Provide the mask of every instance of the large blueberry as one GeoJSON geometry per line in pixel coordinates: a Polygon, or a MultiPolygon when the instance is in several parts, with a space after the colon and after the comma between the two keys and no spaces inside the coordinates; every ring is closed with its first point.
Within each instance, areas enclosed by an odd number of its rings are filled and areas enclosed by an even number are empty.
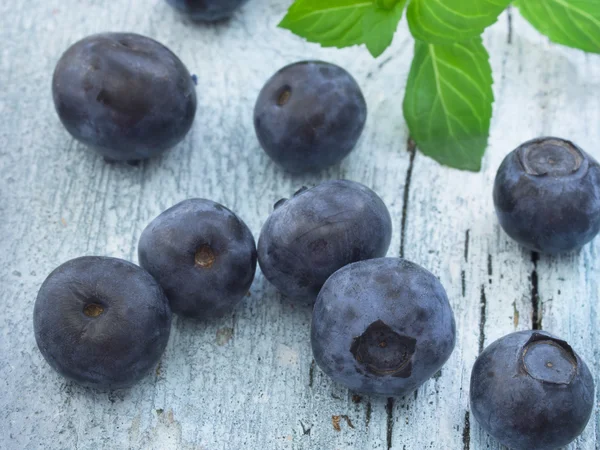
{"type": "Polygon", "coordinates": [[[171,314],[167,299],[159,285],[149,273],[134,264],[115,258],[88,256],[71,260],[61,265],[48,276],[40,288],[34,307],[34,330],[37,344],[46,361],[60,374],[81,384],[102,389],[127,387],[139,380],[158,362],[167,344],[170,332],[171,314]]]}
{"type": "Polygon", "coordinates": [[[455,322],[452,310],[443,287],[435,276],[423,268],[406,260],[395,258],[378,258],[347,265],[333,274],[324,285],[319,295],[313,312],[311,340],[315,360],[322,370],[335,381],[354,391],[391,396],[404,395],[416,389],[437,372],[449,358],[455,345],[455,322]]]}
{"type": "Polygon", "coordinates": [[[535,251],[553,254],[578,249],[592,240],[600,230],[600,167],[596,161],[573,143],[559,138],[545,137],[526,142],[507,156],[501,165],[496,176],[493,195],[496,211],[501,225],[508,235],[524,246],[535,251]]]}
{"type": "Polygon", "coordinates": [[[510,334],[494,342],[479,356],[472,370],[470,389],[471,412],[484,430],[503,444],[513,449],[526,450],[552,450],[566,445],[581,434],[589,421],[594,405],[594,380],[586,364],[566,342],[542,331],[524,331],[510,334]]]}
{"type": "Polygon", "coordinates": [[[152,221],[142,233],[139,243],[138,252],[140,265],[156,278],[168,297],[173,312],[185,316],[205,319],[213,317],[219,317],[232,310],[248,292],[254,278],[257,258],[255,242],[251,232],[243,221],[227,208],[210,200],[200,199],[188,199],[166,210],[152,221]]]}
{"type": "Polygon", "coordinates": [[[390,244],[392,227],[390,215],[383,201],[372,190],[361,184],[346,180],[327,181],[311,189],[301,189],[290,200],[280,200],[264,225],[258,243],[258,256],[261,269],[267,279],[286,296],[314,301],[320,289],[330,275],[343,266],[356,261],[384,256],[390,244]]]}
{"type": "Polygon", "coordinates": [[[259,94],[254,111],[254,123],[258,139],[265,152],[278,164],[288,171],[297,173],[320,170],[340,162],[355,146],[363,130],[367,114],[367,106],[359,86],[352,76],[342,68],[329,63],[318,61],[305,61],[286,66],[269,79],[259,94]]]}
{"type": "Polygon", "coordinates": [[[209,22],[213,22],[223,20],[231,17],[235,10],[248,0],[167,0],[167,2],[179,11],[187,15],[193,20],[209,22]]]}
{"type": "Polygon", "coordinates": [[[196,110],[196,100],[195,85],[189,72],[177,56],[161,44],[147,37],[129,33],[105,33],[90,36],[75,43],[62,55],[55,69],[52,85],[55,106],[61,121],[73,137],[94,149],[108,160],[133,161],[146,159],[161,153],[179,143],[191,128],[196,110]]]}

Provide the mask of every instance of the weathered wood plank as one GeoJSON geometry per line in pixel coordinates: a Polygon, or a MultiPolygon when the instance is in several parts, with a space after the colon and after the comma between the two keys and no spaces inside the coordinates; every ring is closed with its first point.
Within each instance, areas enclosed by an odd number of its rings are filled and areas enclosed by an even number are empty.
{"type": "MultiPolygon", "coordinates": [[[[538,277],[538,288],[539,322],[542,328],[566,339],[584,359],[598,382],[600,371],[600,343],[598,337],[600,322],[598,311],[600,303],[600,288],[598,283],[600,246],[600,240],[596,238],[593,243],[577,253],[555,257],[540,256],[536,266],[538,277]]],[[[597,59],[578,52],[566,52],[546,61],[544,70],[551,74],[551,83],[547,83],[540,91],[540,98],[546,97],[533,112],[544,118],[545,131],[569,135],[598,160],[600,156],[600,149],[597,144],[600,139],[600,105],[590,93],[598,90],[600,79],[600,66],[597,59]]],[[[600,420],[597,407],[584,433],[577,441],[573,448],[598,448],[600,437],[600,420]]],[[[600,406],[600,392],[596,389],[596,404],[600,406]]]]}
{"type": "MultiPolygon", "coordinates": [[[[598,329],[598,241],[578,255],[536,260],[501,233],[490,201],[493,176],[504,155],[519,143],[537,134],[569,135],[598,158],[600,107],[590,92],[597,90],[600,71],[598,58],[549,44],[513,12],[510,44],[508,14],[485,35],[496,77],[496,104],[490,144],[481,174],[452,171],[409,149],[401,104],[413,47],[404,23],[392,47],[376,62],[363,49],[325,50],[306,43],[275,27],[290,1],[252,0],[229,25],[196,27],[171,11],[163,0],[109,2],[55,1],[0,5],[0,20],[4,45],[0,58],[0,112],[0,202],[1,220],[0,265],[0,384],[0,448],[52,448],[315,449],[470,449],[499,448],[468,416],[468,386],[471,366],[483,346],[511,331],[530,328],[535,308],[542,327],[569,339],[598,375],[600,368],[598,329]],[[187,197],[207,197],[233,208],[257,236],[276,199],[328,178],[350,178],[374,188],[389,206],[395,224],[390,256],[403,255],[438,274],[454,307],[459,333],[455,352],[440,374],[406,399],[360,398],[332,383],[313,363],[309,340],[311,307],[284,300],[259,274],[246,301],[232,315],[216,323],[202,324],[176,319],[167,351],[155,373],[126,393],[94,393],[63,381],[48,368],[35,346],[30,317],[37,289],[50,270],[65,260],[84,254],[103,254],[136,260],[136,241],[147,222],[164,209],[187,197]],[[198,77],[199,110],[192,133],[178,148],[159,158],[136,167],[109,166],[73,141],[60,125],[53,110],[49,87],[53,67],[61,52],[76,39],[105,29],[133,31],[156,38],[174,50],[198,77]],[[286,63],[309,58],[326,59],[348,68],[363,88],[370,109],[367,128],[358,148],[341,165],[320,175],[290,177],[277,169],[259,149],[252,126],[252,105],[265,79],[286,63]],[[334,428],[331,416],[340,416],[339,431],[334,428]]],[[[571,449],[593,449],[600,431],[597,414],[583,436],[571,449]]]]}

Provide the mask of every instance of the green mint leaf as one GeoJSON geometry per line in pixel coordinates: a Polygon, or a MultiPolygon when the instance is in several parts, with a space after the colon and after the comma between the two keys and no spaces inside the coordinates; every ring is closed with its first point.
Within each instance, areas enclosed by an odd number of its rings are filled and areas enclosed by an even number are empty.
{"type": "Polygon", "coordinates": [[[389,9],[373,8],[367,11],[363,19],[363,38],[367,48],[374,58],[381,55],[385,50],[391,44],[403,12],[407,0],[403,0],[396,3],[393,9],[389,9]]]}
{"type": "Polygon", "coordinates": [[[536,29],[548,37],[554,42],[590,52],[600,53],[600,0],[521,0],[515,2],[524,18],[530,22],[536,29]]]}
{"type": "Polygon", "coordinates": [[[311,42],[319,43],[325,47],[336,47],[340,48],[363,43],[363,17],[368,10],[373,8],[373,0],[297,0],[290,8],[287,14],[278,26],[287,29],[311,42]]]}
{"type": "Polygon", "coordinates": [[[376,6],[380,8],[390,10],[388,9],[393,9],[398,3],[402,3],[405,4],[407,0],[375,0],[375,2],[376,6]]]}
{"type": "Polygon", "coordinates": [[[481,167],[481,159],[486,149],[492,112],[493,96],[492,86],[493,82],[489,56],[480,38],[469,41],[445,45],[431,44],[419,41],[415,41],[415,53],[408,80],[404,102],[404,115],[409,127],[411,135],[422,152],[444,165],[464,170],[479,171],[481,167]]]}
{"type": "Polygon", "coordinates": [[[407,0],[296,0],[278,27],[287,29],[311,42],[319,43],[324,47],[336,47],[340,48],[354,45],[365,44],[373,56],[377,57],[390,45],[407,0]]]}
{"type": "MultiPolygon", "coordinates": [[[[510,4],[512,0],[412,0],[407,11],[407,17],[412,35],[417,39],[427,42],[439,44],[469,40],[478,36],[489,26],[496,22],[498,17],[510,4]]],[[[523,0],[536,3],[544,0],[523,0]]]]}

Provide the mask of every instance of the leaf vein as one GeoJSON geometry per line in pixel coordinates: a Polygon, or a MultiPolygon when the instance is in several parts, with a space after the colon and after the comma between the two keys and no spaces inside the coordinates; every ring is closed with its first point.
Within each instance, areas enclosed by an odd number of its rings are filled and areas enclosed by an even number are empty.
{"type": "Polygon", "coordinates": [[[563,0],[549,0],[555,2],[560,5],[561,5],[566,9],[568,10],[572,10],[582,16],[585,17],[599,27],[600,27],[600,19],[597,18],[585,11],[578,8],[574,5],[568,3],[563,0]]]}

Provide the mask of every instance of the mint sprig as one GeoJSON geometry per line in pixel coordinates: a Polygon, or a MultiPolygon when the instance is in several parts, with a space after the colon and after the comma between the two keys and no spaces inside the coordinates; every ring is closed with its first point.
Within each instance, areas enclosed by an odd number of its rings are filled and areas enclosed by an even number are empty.
{"type": "MultiPolygon", "coordinates": [[[[481,33],[495,21],[512,0],[296,0],[279,26],[325,47],[346,47],[364,44],[374,57],[380,56],[391,43],[405,7],[410,30],[416,41],[414,58],[408,80],[404,102],[404,113],[411,135],[422,152],[444,165],[465,170],[478,171],[487,145],[493,105],[492,76],[488,55],[480,38],[481,33]]],[[[591,52],[600,53],[600,0],[516,0],[516,4],[524,17],[536,28],[555,42],[591,52]]]]}

